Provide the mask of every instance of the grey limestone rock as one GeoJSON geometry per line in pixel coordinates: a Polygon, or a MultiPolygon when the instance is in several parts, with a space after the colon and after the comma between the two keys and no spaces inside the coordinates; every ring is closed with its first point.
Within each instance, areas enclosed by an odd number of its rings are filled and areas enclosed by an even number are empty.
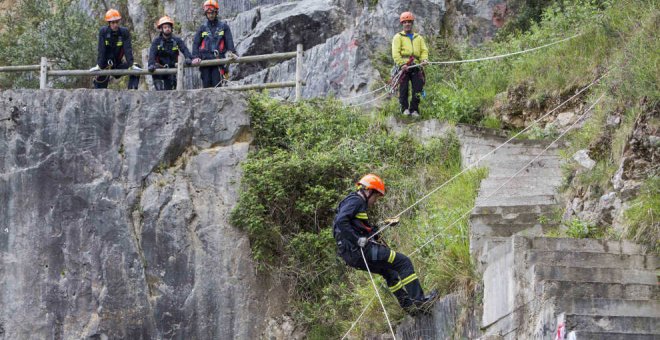
{"type": "Polygon", "coordinates": [[[62,90],[30,91],[0,91],[0,116],[12,117],[0,124],[0,338],[11,339],[34,338],[74,339],[85,338],[166,339],[176,338],[201,339],[255,338],[264,330],[267,314],[276,312],[278,303],[269,303],[268,280],[257,278],[252,262],[247,236],[229,225],[228,214],[236,202],[241,173],[238,163],[248,155],[249,120],[244,99],[239,95],[218,90],[152,92],[99,90],[62,90]]]}

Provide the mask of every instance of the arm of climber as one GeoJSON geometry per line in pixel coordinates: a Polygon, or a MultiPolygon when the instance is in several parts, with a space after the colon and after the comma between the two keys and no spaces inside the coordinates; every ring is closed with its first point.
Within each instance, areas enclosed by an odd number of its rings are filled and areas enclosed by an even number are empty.
{"type": "Polygon", "coordinates": [[[335,223],[341,234],[342,239],[345,239],[355,244],[360,236],[354,226],[354,221],[357,215],[362,209],[363,202],[361,198],[357,196],[349,197],[340,205],[338,210],[335,223]]]}
{"type": "Polygon", "coordinates": [[[400,66],[406,63],[407,63],[408,60],[401,55],[401,37],[399,33],[397,33],[394,37],[392,41],[392,57],[394,61],[397,66],[400,66]]]}
{"type": "Polygon", "coordinates": [[[420,36],[421,40],[421,50],[420,61],[428,61],[429,55],[429,51],[426,43],[423,37],[420,36]]]}

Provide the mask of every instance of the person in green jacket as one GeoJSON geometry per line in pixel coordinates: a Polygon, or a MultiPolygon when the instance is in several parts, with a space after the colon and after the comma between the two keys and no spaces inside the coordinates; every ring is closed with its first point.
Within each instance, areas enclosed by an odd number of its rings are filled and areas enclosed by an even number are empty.
{"type": "Polygon", "coordinates": [[[412,28],[415,18],[411,12],[403,12],[400,16],[400,22],[404,30],[395,34],[392,41],[392,56],[396,65],[400,68],[403,73],[399,79],[399,100],[401,113],[406,116],[412,115],[414,117],[419,116],[419,103],[425,81],[424,73],[422,67],[428,63],[428,48],[422,36],[414,32],[412,28]],[[409,104],[409,83],[412,84],[412,97],[409,104]]]}

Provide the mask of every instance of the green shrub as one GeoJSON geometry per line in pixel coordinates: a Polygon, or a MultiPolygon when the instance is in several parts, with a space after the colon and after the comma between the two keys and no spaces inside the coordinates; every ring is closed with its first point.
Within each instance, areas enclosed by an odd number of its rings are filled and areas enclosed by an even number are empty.
{"type": "Polygon", "coordinates": [[[629,208],[625,211],[624,215],[626,222],[626,236],[634,241],[648,245],[656,254],[660,254],[660,177],[655,176],[648,179],[643,185],[639,196],[631,202],[629,208]]]}
{"type": "MultiPolygon", "coordinates": [[[[28,1],[22,1],[15,5],[16,11],[7,13],[2,17],[2,22],[12,22],[12,25],[5,26],[0,34],[0,64],[7,65],[17,65],[40,64],[40,57],[47,57],[54,67],[62,69],[85,69],[94,65],[96,58],[97,34],[98,26],[97,21],[81,10],[79,2],[68,0],[56,0],[49,7],[42,2],[28,1]]],[[[0,74],[0,88],[15,88],[38,87],[39,77],[35,72],[0,74]]],[[[89,78],[80,78],[52,78],[55,87],[77,87],[89,85],[89,78]]]]}

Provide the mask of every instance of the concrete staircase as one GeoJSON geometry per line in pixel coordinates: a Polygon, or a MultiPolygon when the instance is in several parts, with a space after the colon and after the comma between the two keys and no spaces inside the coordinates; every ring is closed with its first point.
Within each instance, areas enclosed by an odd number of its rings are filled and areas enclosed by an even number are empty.
{"type": "MultiPolygon", "coordinates": [[[[586,239],[568,239],[539,237],[549,225],[540,223],[542,216],[551,214],[559,206],[554,193],[562,179],[557,147],[552,147],[516,177],[510,180],[515,173],[543,151],[547,144],[537,141],[515,141],[500,149],[479,164],[489,168],[489,176],[482,183],[475,207],[470,217],[471,231],[471,252],[476,260],[478,269],[483,272],[484,294],[481,327],[483,338],[494,339],[660,339],[660,289],[657,281],[656,270],[660,262],[656,256],[646,254],[641,246],[625,241],[610,241],[586,239]]],[[[504,142],[506,138],[491,130],[459,126],[464,166],[468,166],[504,142]]]]}
{"type": "MultiPolygon", "coordinates": [[[[470,249],[472,255],[477,261],[477,267],[481,272],[486,267],[482,255],[504,242],[512,235],[541,235],[545,229],[555,225],[541,223],[542,216],[548,216],[559,208],[555,195],[557,186],[561,184],[562,178],[560,167],[561,162],[556,145],[543,152],[549,143],[543,141],[521,140],[513,140],[495,151],[477,164],[489,168],[489,176],[482,182],[475,206],[470,217],[471,232],[470,249]],[[521,168],[523,170],[512,178],[521,168]]],[[[470,166],[509,139],[496,130],[460,125],[457,129],[461,145],[463,168],[470,166]]]]}

